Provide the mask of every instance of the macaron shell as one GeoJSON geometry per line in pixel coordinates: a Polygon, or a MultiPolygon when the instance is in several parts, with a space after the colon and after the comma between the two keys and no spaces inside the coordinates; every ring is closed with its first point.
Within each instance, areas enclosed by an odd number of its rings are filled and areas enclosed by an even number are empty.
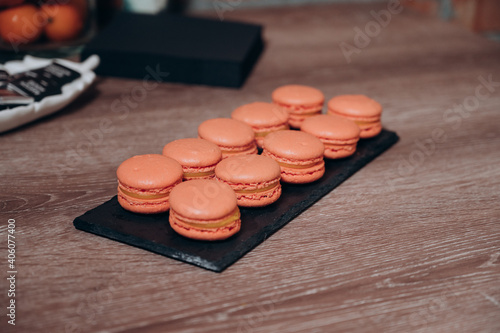
{"type": "Polygon", "coordinates": [[[255,140],[257,144],[258,147],[261,148],[263,147],[263,141],[265,137],[266,136],[271,133],[277,131],[284,130],[288,130],[289,126],[288,121],[284,124],[283,124],[276,126],[263,128],[259,129],[253,128],[255,133],[255,140]]]}
{"type": "Polygon", "coordinates": [[[344,158],[350,156],[351,156],[355,153],[356,149],[356,143],[352,144],[338,145],[331,145],[325,144],[325,150],[324,154],[325,158],[333,159],[337,159],[344,158]]]}
{"type": "Polygon", "coordinates": [[[222,159],[225,159],[229,157],[237,156],[254,155],[258,154],[257,144],[254,140],[252,143],[246,146],[242,147],[221,147],[222,155],[222,159]]]}
{"type": "Polygon", "coordinates": [[[201,139],[204,139],[214,143],[224,150],[224,147],[242,147],[247,146],[255,141],[255,134],[251,127],[244,123],[233,119],[223,118],[217,118],[204,121],[198,128],[198,134],[201,139]]]}
{"type": "Polygon", "coordinates": [[[287,85],[278,88],[273,91],[272,96],[273,102],[282,105],[291,105],[312,106],[323,105],[324,101],[324,97],[323,93],[319,90],[315,88],[307,86],[301,85],[287,85]]]}
{"type": "Polygon", "coordinates": [[[281,170],[282,170],[281,175],[281,180],[286,183],[301,184],[313,182],[319,179],[324,175],[325,171],[325,166],[324,161],[320,161],[322,162],[310,168],[305,169],[301,169],[282,167],[281,170]]]}
{"type": "Polygon", "coordinates": [[[238,206],[247,207],[263,207],[271,204],[277,201],[280,197],[282,192],[282,188],[280,183],[278,182],[276,186],[266,191],[255,193],[236,193],[237,196],[238,206]]]}
{"type": "Polygon", "coordinates": [[[222,219],[226,217],[234,211],[237,205],[236,195],[232,188],[228,185],[214,180],[193,180],[179,184],[175,187],[170,194],[170,202],[171,208],[185,219],[198,223],[202,223],[222,219]]]}
{"type": "Polygon", "coordinates": [[[174,159],[180,163],[183,167],[203,167],[216,165],[222,158],[222,153],[219,147],[214,143],[198,138],[187,138],[173,141],[165,145],[163,149],[163,155],[174,159]]]}
{"type": "Polygon", "coordinates": [[[261,102],[256,102],[248,104],[239,107],[232,112],[231,117],[236,120],[243,122],[255,129],[273,127],[285,124],[288,122],[288,112],[276,104],[261,102]]]}
{"type": "Polygon", "coordinates": [[[300,161],[306,161],[322,157],[324,152],[324,145],[320,140],[311,134],[299,131],[285,130],[271,133],[265,137],[263,144],[263,148],[273,154],[283,158],[300,161]]]}
{"type": "Polygon", "coordinates": [[[364,139],[371,138],[376,136],[381,132],[382,128],[381,122],[375,122],[375,123],[363,125],[360,125],[361,133],[360,132],[360,137],[364,139]]]}
{"type": "Polygon", "coordinates": [[[208,167],[183,167],[184,173],[184,177],[182,178],[186,181],[188,180],[201,179],[213,179],[215,176],[215,168],[216,164],[208,167]]]}
{"type": "Polygon", "coordinates": [[[321,110],[318,110],[318,111],[312,114],[310,113],[306,115],[298,113],[290,113],[289,122],[290,127],[294,128],[299,129],[304,121],[307,119],[321,114],[321,110]]]}
{"type": "Polygon", "coordinates": [[[230,182],[239,184],[254,183],[262,183],[279,179],[281,173],[279,164],[271,158],[260,155],[249,155],[245,156],[239,156],[227,158],[219,163],[216,167],[215,172],[218,178],[230,182]]]}
{"type": "Polygon", "coordinates": [[[160,189],[171,185],[182,179],[183,173],[181,165],[175,160],[165,156],[157,154],[150,154],[148,155],[139,155],[129,158],[120,165],[117,170],[117,179],[123,184],[129,187],[143,190],[160,189]]]}
{"type": "Polygon", "coordinates": [[[256,137],[256,143],[257,147],[262,149],[263,147],[263,145],[264,137],[256,137]]]}
{"type": "Polygon", "coordinates": [[[321,139],[350,140],[359,139],[360,129],[358,125],[353,121],[337,115],[319,115],[308,118],[301,126],[301,130],[305,132],[313,135],[321,139]]]}
{"type": "Polygon", "coordinates": [[[376,101],[364,95],[340,95],[333,98],[329,100],[328,105],[328,109],[332,111],[337,114],[348,116],[357,117],[374,118],[379,118],[382,112],[382,106],[376,101]]]}
{"type": "Polygon", "coordinates": [[[162,198],[161,200],[142,200],[128,196],[118,190],[118,201],[121,207],[127,210],[135,213],[146,214],[154,214],[166,212],[169,210],[170,206],[169,201],[169,197],[162,198]]]}
{"type": "Polygon", "coordinates": [[[239,232],[241,228],[241,219],[234,221],[228,225],[218,228],[195,228],[183,222],[176,218],[175,214],[170,213],[169,220],[170,225],[174,231],[183,236],[192,239],[199,240],[212,241],[223,240],[228,238],[239,232]]]}

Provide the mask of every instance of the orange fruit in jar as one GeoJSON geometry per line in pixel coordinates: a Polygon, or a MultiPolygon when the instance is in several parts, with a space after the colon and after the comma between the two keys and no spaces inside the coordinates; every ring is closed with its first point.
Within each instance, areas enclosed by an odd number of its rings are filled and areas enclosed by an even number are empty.
{"type": "Polygon", "coordinates": [[[44,16],[35,5],[25,4],[4,9],[0,11],[0,38],[6,42],[11,43],[13,46],[21,44],[26,44],[34,41],[38,39],[42,33],[46,21],[44,16]]]}
{"type": "Polygon", "coordinates": [[[86,16],[87,18],[88,6],[88,0],[68,0],[67,2],[68,4],[73,6],[78,10],[81,15],[82,18],[85,22],[86,16]]]}
{"type": "Polygon", "coordinates": [[[82,16],[76,7],[66,4],[46,4],[40,7],[47,19],[47,23],[44,28],[44,31],[47,38],[53,41],[68,41],[76,39],[82,31],[83,27],[83,21],[82,16]]]}

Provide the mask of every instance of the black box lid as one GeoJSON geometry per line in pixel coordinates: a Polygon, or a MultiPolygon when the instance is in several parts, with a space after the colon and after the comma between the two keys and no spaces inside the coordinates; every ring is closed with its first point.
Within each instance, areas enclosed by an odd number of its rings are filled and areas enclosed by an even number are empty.
{"type": "Polygon", "coordinates": [[[165,81],[233,87],[241,87],[263,49],[262,27],[258,25],[221,21],[170,14],[147,15],[122,12],[116,15],[112,22],[91,41],[85,48],[82,55],[83,59],[93,54],[100,55],[101,63],[96,72],[100,75],[142,79],[148,74],[147,67],[170,73],[162,77],[165,81]]]}

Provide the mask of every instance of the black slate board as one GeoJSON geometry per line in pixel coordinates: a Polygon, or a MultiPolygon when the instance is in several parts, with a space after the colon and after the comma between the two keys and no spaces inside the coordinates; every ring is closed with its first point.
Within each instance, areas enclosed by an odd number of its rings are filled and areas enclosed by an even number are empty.
{"type": "Polygon", "coordinates": [[[227,240],[216,242],[207,242],[190,240],[175,233],[171,228],[168,222],[168,213],[156,215],[142,215],[129,212],[121,208],[116,197],[76,218],[73,223],[75,228],[102,236],[179,260],[216,272],[220,272],[235,262],[295,217],[348,178],[353,174],[397,142],[399,138],[395,132],[383,130],[381,134],[374,138],[360,141],[356,153],[351,157],[340,160],[326,160],[326,171],[324,176],[319,180],[313,183],[300,185],[283,184],[282,195],[278,201],[269,206],[261,208],[241,208],[242,227],[239,233],[227,240]]]}
{"type": "Polygon", "coordinates": [[[262,36],[262,26],[253,24],[215,20],[164,13],[149,15],[122,12],[117,14],[106,28],[99,32],[93,40],[88,43],[82,53],[82,60],[93,54],[99,55],[101,62],[96,71],[97,75],[144,79],[147,75],[153,80],[151,70],[163,73],[155,78],[163,81],[231,87],[240,87],[252,69],[264,47],[262,36]]]}

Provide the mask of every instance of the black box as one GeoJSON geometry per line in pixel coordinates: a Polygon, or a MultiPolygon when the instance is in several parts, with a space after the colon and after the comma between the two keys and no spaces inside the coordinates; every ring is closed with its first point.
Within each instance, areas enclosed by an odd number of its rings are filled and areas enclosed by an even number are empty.
{"type": "Polygon", "coordinates": [[[101,63],[96,71],[97,75],[144,79],[148,72],[148,68],[170,73],[161,77],[163,81],[231,87],[241,87],[263,49],[262,26],[190,17],[164,13],[156,15],[145,15],[122,12],[117,14],[107,27],[96,36],[83,50],[82,60],[95,53],[101,57],[101,63]]]}

